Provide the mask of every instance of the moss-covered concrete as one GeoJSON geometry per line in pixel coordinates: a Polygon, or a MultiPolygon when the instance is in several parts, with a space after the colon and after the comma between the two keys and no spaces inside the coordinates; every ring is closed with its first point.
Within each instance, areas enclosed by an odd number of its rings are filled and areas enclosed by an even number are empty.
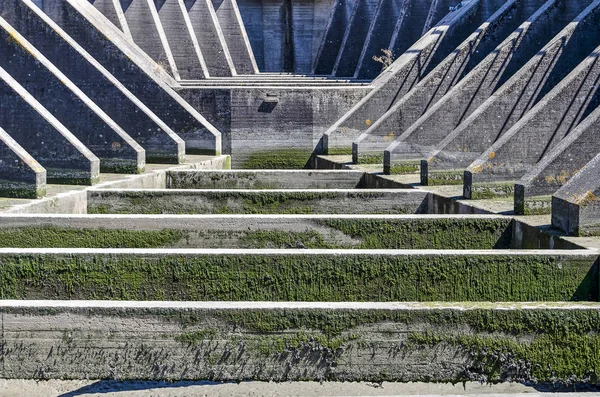
{"type": "Polygon", "coordinates": [[[302,169],[306,168],[309,161],[313,154],[313,152],[305,149],[299,149],[289,148],[287,149],[277,149],[253,152],[248,158],[244,160],[240,166],[235,168],[248,169],[302,169]]]}
{"type": "Polygon", "coordinates": [[[213,255],[200,253],[97,253],[89,252],[72,254],[0,253],[0,299],[58,299],[226,301],[545,301],[596,300],[598,281],[596,257],[591,255],[479,254],[473,251],[460,254],[408,253],[397,255],[369,253],[353,254],[349,251],[310,253],[246,253],[213,255]]]}

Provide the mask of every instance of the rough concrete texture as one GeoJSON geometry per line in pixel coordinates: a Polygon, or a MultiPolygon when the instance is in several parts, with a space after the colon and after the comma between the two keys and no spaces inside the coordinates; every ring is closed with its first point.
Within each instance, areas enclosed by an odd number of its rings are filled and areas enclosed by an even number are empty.
{"type": "Polygon", "coordinates": [[[597,155],[555,193],[552,198],[552,225],[556,228],[561,230],[569,234],[582,236],[589,235],[598,235],[600,231],[600,201],[597,196],[600,196],[600,178],[598,178],[600,170],[600,155],[597,155]]]}
{"type": "MultiPolygon", "coordinates": [[[[514,32],[451,90],[425,113],[420,119],[404,132],[385,150],[385,170],[393,171],[394,161],[415,158],[421,158],[442,141],[463,121],[475,112],[508,79],[511,79],[504,86],[507,91],[511,91],[518,99],[523,99],[518,88],[523,86],[523,83],[532,83],[534,88],[538,87],[535,80],[542,81],[558,57],[552,55],[561,52],[560,39],[552,42],[552,46],[546,47],[545,51],[539,52],[547,41],[548,34],[554,35],[567,25],[566,29],[571,35],[573,27],[569,24],[587,4],[579,2],[579,7],[570,7],[566,9],[561,1],[550,0],[514,32]],[[531,59],[526,67],[522,68],[520,75],[514,76],[522,65],[522,59],[531,59]],[[548,57],[542,56],[547,52],[548,57]]],[[[479,141],[484,141],[478,137],[479,141]]]]}
{"type": "Polygon", "coordinates": [[[349,150],[353,141],[357,137],[382,116],[395,102],[401,98],[422,78],[429,72],[431,64],[436,64],[435,59],[439,58],[443,59],[473,31],[481,24],[482,20],[474,22],[470,16],[476,13],[480,2],[475,0],[463,2],[464,6],[442,18],[435,27],[430,30],[420,39],[395,60],[393,64],[379,75],[372,83],[373,89],[349,111],[327,130],[323,138],[324,153],[334,154],[334,148],[345,148],[349,150]]]}
{"type": "Polygon", "coordinates": [[[80,378],[145,379],[277,380],[282,381],[309,378],[325,380],[412,381],[460,382],[468,380],[529,379],[535,377],[539,380],[564,379],[570,375],[575,379],[586,379],[584,361],[574,359],[568,370],[561,367],[567,357],[542,369],[535,369],[548,362],[532,352],[544,344],[563,352],[565,342],[592,342],[597,328],[597,305],[556,304],[552,305],[458,304],[449,305],[389,304],[301,304],[88,302],[8,302],[3,303],[2,323],[5,337],[3,377],[36,378],[61,378],[73,373],[80,378]],[[494,330],[497,337],[507,342],[505,359],[485,356],[488,333],[496,321],[511,321],[515,329],[522,328],[520,335],[494,330]],[[321,328],[327,319],[337,326],[329,331],[321,328]],[[565,325],[573,331],[561,336],[559,329],[565,325]],[[590,321],[589,326],[578,328],[579,321],[590,321]],[[545,326],[535,330],[531,327],[548,320],[545,326]],[[255,332],[256,326],[265,328],[260,336],[255,332]],[[441,338],[430,342],[426,335],[441,338]],[[477,316],[487,320],[478,323],[477,316]],[[270,321],[261,326],[259,320],[270,321]],[[524,350],[515,350],[521,344],[524,350]]]}
{"type": "Polygon", "coordinates": [[[15,0],[3,2],[1,6],[2,17],[39,51],[74,84],[90,98],[114,121],[132,137],[145,149],[147,162],[177,163],[183,160],[185,148],[184,143],[175,133],[106,69],[43,13],[30,3],[15,0]]]}
{"type": "Polygon", "coordinates": [[[173,189],[161,191],[123,189],[125,190],[97,190],[88,192],[88,213],[144,213],[148,214],[223,213],[331,213],[335,214],[352,213],[401,213],[410,214],[426,212],[426,192],[414,190],[391,190],[377,189],[343,190],[345,189],[325,190],[209,190],[173,189]]]}
{"type": "Polygon", "coordinates": [[[344,170],[337,171],[323,170],[262,170],[258,171],[230,170],[228,171],[172,171],[167,174],[167,187],[175,189],[336,189],[348,189],[368,187],[364,180],[364,172],[344,170]]]}
{"type": "Polygon", "coordinates": [[[552,149],[520,179],[515,187],[515,212],[524,214],[526,203],[534,196],[549,195],[555,192],[568,181],[596,155],[600,137],[598,133],[600,129],[600,108],[598,108],[584,120],[552,149]]]}
{"type": "Polygon", "coordinates": [[[0,196],[6,197],[27,198],[38,198],[45,196],[46,182],[46,170],[21,146],[5,131],[0,128],[0,196]]]}
{"type": "Polygon", "coordinates": [[[186,152],[193,154],[219,154],[221,150],[220,132],[192,107],[179,96],[171,87],[177,85],[172,78],[169,86],[169,76],[138,47],[129,42],[124,34],[113,25],[107,22],[105,17],[88,2],[52,0],[44,4],[44,9],[52,19],[83,47],[100,63],[108,69],[123,84],[159,117],[167,123],[186,143],[186,152]],[[105,34],[110,33],[110,40],[105,34]]]}
{"type": "MultiPolygon", "coordinates": [[[[590,53],[596,45],[595,39],[582,41],[588,34],[595,35],[593,28],[598,10],[598,2],[592,2],[579,16],[545,46],[543,50],[526,63],[521,69],[457,127],[439,142],[431,152],[426,155],[430,169],[438,169],[465,168],[531,109],[540,98],[551,89],[582,60],[588,55],[583,55],[581,50],[588,48],[590,53]]],[[[565,3],[556,7],[562,14],[565,6],[573,4],[565,3]]],[[[571,12],[577,10],[571,7],[571,12]]]]}
{"type": "MultiPolygon", "coordinates": [[[[448,56],[442,61],[412,89],[400,99],[380,118],[375,122],[353,142],[353,163],[359,163],[382,162],[383,151],[394,139],[414,123],[433,105],[440,99],[502,41],[507,36],[512,32],[541,5],[546,1],[541,0],[524,1],[511,0],[499,5],[498,10],[448,56]]],[[[478,13],[485,13],[481,8],[478,13]]]]}
{"type": "Polygon", "coordinates": [[[469,179],[472,183],[485,182],[518,178],[544,157],[546,153],[557,145],[579,123],[597,90],[600,77],[600,66],[598,49],[564,79],[518,122],[466,169],[473,174],[469,179]]]}
{"type": "Polygon", "coordinates": [[[22,83],[24,88],[32,95],[100,159],[100,167],[103,172],[122,172],[137,173],[145,168],[145,150],[112,120],[88,97],[47,59],[9,25],[4,19],[0,18],[0,50],[4,55],[0,64],[14,78],[22,83]]]}

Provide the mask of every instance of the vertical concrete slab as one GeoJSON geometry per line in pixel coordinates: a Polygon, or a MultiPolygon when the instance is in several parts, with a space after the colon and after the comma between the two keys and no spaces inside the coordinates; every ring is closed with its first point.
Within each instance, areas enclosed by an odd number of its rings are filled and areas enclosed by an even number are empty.
{"type": "Polygon", "coordinates": [[[4,130],[0,127],[0,197],[23,198],[40,198],[45,195],[46,185],[46,170],[20,145],[4,130]]]}
{"type": "Polygon", "coordinates": [[[176,134],[121,83],[39,9],[18,0],[0,3],[0,14],[59,70],[97,105],[114,121],[140,144],[146,151],[147,162],[177,163],[183,160],[185,151],[184,142],[176,134]]]}
{"type": "MultiPolygon", "coordinates": [[[[431,72],[426,76],[411,90],[397,102],[393,106],[353,143],[353,163],[383,162],[383,152],[396,136],[400,135],[414,123],[432,106],[436,103],[486,56],[538,8],[547,0],[535,0],[527,1],[509,0],[502,5],[502,1],[490,5],[490,9],[498,10],[490,17],[431,72]]],[[[478,16],[483,19],[487,13],[484,6],[478,9],[478,16]]]]}
{"type": "MultiPolygon", "coordinates": [[[[567,77],[543,98],[530,111],[468,167],[466,172],[472,173],[470,179],[471,183],[488,182],[506,180],[513,180],[522,176],[579,123],[592,98],[600,87],[600,64],[598,60],[600,47],[595,52],[570,73],[567,77]]],[[[470,191],[474,186],[464,187],[470,191]]]]}
{"type": "Polygon", "coordinates": [[[0,115],[0,125],[8,134],[46,169],[48,182],[60,184],[77,184],[90,185],[98,182],[100,167],[100,160],[80,141],[17,82],[4,69],[0,68],[0,102],[4,105],[0,115]]]}
{"type": "Polygon", "coordinates": [[[373,20],[376,16],[378,10],[384,0],[357,0],[357,7],[355,7],[353,14],[344,38],[342,42],[340,51],[333,69],[333,75],[340,77],[353,77],[359,61],[366,40],[372,27],[374,27],[373,20]]]}
{"type": "MultiPolygon", "coordinates": [[[[504,132],[508,130],[534,105],[553,70],[558,69],[564,73],[575,67],[574,62],[579,62],[578,50],[573,52],[569,42],[577,43],[577,32],[591,32],[587,24],[582,22],[595,20],[600,3],[594,1],[560,32],[539,52],[523,65],[520,70],[501,87],[475,111],[436,145],[432,151],[426,155],[428,169],[432,171],[456,168],[460,173],[499,138],[504,132]]],[[[588,39],[580,43],[581,47],[592,50],[596,44],[588,39]]],[[[556,8],[562,15],[569,15],[564,8],[566,3],[556,8]]],[[[573,12],[573,3],[568,3],[573,12]]]]}
{"type": "Polygon", "coordinates": [[[166,41],[171,52],[178,74],[181,79],[188,80],[202,79],[207,78],[207,68],[201,52],[197,40],[193,40],[193,29],[183,0],[160,0],[156,2],[156,9],[162,27],[164,32],[166,41]]]}
{"type": "Polygon", "coordinates": [[[221,150],[221,134],[209,122],[175,92],[172,86],[178,86],[175,81],[168,83],[167,73],[152,67],[153,63],[145,54],[126,40],[122,33],[111,24],[103,23],[104,17],[88,3],[71,0],[48,0],[61,8],[61,13],[54,14],[56,18],[55,22],[65,30],[67,34],[73,38],[160,118],[166,122],[186,143],[186,152],[192,154],[219,154],[221,150]]]}
{"type": "Polygon", "coordinates": [[[22,36],[11,27],[4,19],[0,17],[0,52],[4,55],[0,60],[0,65],[51,113],[95,154],[101,161],[100,165],[103,172],[137,173],[143,172],[145,165],[145,153],[143,148],[112,120],[88,97],[22,36]]]}
{"type": "Polygon", "coordinates": [[[313,70],[314,74],[331,75],[347,30],[354,8],[358,6],[358,0],[336,0],[331,12],[327,25],[325,34],[317,52],[314,64],[313,70]]]}
{"type": "MultiPolygon", "coordinates": [[[[398,137],[386,150],[384,154],[384,168],[393,173],[394,164],[408,159],[423,158],[438,144],[444,140],[448,135],[482,105],[503,83],[509,77],[516,73],[526,60],[531,59],[543,64],[542,68],[531,67],[529,76],[543,80],[547,71],[551,70],[557,60],[556,51],[560,52],[561,48],[549,49],[544,57],[537,53],[547,41],[548,35],[553,36],[570,23],[587,4],[580,3],[580,9],[574,9],[575,15],[566,13],[559,0],[550,0],[515,31],[474,69],[433,106],[416,122],[398,137]]],[[[535,82],[531,87],[536,87],[535,82]]]]}
{"type": "Polygon", "coordinates": [[[265,49],[264,44],[263,13],[262,0],[239,0],[238,4],[244,27],[248,36],[251,47],[259,70],[265,71],[264,52],[265,49]]]}
{"type": "Polygon", "coordinates": [[[579,236],[596,236],[600,235],[600,155],[596,155],[593,159],[584,166],[575,176],[553,195],[552,200],[552,226],[569,234],[579,236]]]}
{"type": "Polygon", "coordinates": [[[351,142],[383,115],[392,105],[406,94],[421,78],[433,54],[437,52],[443,42],[447,40],[453,47],[442,55],[446,56],[478,27],[480,23],[473,24],[470,18],[477,10],[478,1],[473,0],[461,2],[465,5],[458,10],[450,13],[408,50],[396,59],[392,66],[380,74],[372,83],[373,89],[347,113],[330,127],[324,134],[322,140],[323,153],[334,152],[340,149],[351,151],[351,142]]]}
{"type": "Polygon", "coordinates": [[[566,183],[590,161],[597,155],[600,147],[600,108],[596,108],[593,112],[551,150],[519,180],[515,187],[514,201],[515,205],[515,212],[519,214],[525,214],[529,211],[531,206],[529,202],[532,197],[550,195],[558,190],[566,183]]]}
{"type": "Polygon", "coordinates": [[[319,29],[314,25],[315,5],[315,0],[296,0],[292,2],[291,15],[293,23],[292,30],[293,54],[293,72],[296,74],[307,74],[311,73],[313,58],[313,52],[312,48],[314,31],[319,29]]]}
{"type": "Polygon", "coordinates": [[[237,2],[236,0],[213,0],[213,5],[233,62],[235,69],[238,74],[255,74],[259,73],[258,67],[254,56],[246,30],[244,26],[237,2]]]}
{"type": "Polygon", "coordinates": [[[226,41],[211,0],[184,0],[184,1],[194,33],[199,44],[209,73],[211,77],[230,77],[236,75],[236,71],[226,41]]]}

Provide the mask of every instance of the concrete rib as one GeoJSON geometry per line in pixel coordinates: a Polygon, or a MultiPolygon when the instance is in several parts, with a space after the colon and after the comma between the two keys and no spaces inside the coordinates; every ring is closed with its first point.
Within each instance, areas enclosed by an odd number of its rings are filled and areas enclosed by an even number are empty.
{"type": "Polygon", "coordinates": [[[46,183],[46,170],[20,145],[4,130],[0,128],[0,197],[23,198],[40,198],[45,195],[46,183]]]}

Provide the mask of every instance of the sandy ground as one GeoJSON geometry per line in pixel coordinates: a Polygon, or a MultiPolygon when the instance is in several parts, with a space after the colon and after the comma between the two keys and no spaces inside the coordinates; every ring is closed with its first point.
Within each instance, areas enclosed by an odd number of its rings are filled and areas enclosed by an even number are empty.
{"type": "Polygon", "coordinates": [[[0,380],[0,397],[74,397],[78,396],[95,397],[120,397],[124,396],[139,397],[181,397],[220,396],[235,397],[247,396],[252,397],[332,397],[419,396],[423,397],[446,396],[469,396],[484,395],[488,397],[588,397],[600,395],[600,389],[592,390],[588,388],[568,393],[551,393],[542,389],[519,384],[483,385],[476,383],[453,385],[449,384],[393,383],[374,384],[364,383],[329,383],[305,382],[275,383],[253,382],[218,384],[210,382],[180,382],[176,383],[156,382],[79,381],[60,381],[0,380]]]}

